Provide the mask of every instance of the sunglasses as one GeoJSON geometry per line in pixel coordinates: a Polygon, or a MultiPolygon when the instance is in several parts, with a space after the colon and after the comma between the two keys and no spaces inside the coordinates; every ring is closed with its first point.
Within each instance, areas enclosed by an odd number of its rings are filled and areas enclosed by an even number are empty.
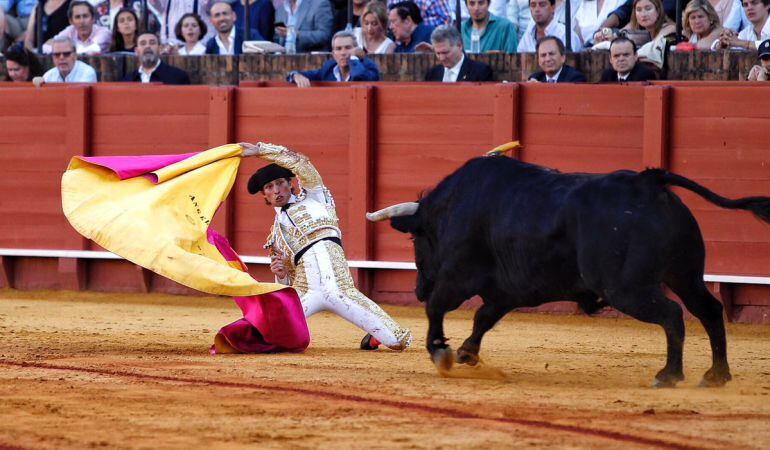
{"type": "Polygon", "coordinates": [[[72,55],[73,53],[73,51],[68,51],[64,52],[53,52],[52,54],[54,58],[58,58],[61,57],[66,58],[72,55]]]}

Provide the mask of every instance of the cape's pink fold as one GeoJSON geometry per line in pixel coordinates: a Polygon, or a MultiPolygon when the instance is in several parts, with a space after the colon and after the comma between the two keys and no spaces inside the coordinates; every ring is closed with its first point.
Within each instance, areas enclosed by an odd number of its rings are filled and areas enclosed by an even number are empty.
{"type": "MultiPolygon", "coordinates": [[[[303,352],[310,344],[310,336],[300,299],[294,289],[288,288],[256,296],[242,297],[234,297],[235,301],[243,313],[244,318],[220,328],[219,333],[233,349],[241,353],[303,352]]],[[[208,233],[208,241],[215,246],[227,261],[239,265],[246,272],[246,267],[224,237],[209,228],[208,233]]],[[[212,353],[216,353],[216,348],[212,346],[212,353]]]]}
{"type": "MultiPolygon", "coordinates": [[[[122,180],[139,176],[145,175],[198,154],[198,152],[175,155],[154,155],[132,156],[92,157],[75,156],[79,159],[111,170],[122,180]]],[[[157,184],[156,177],[150,177],[150,180],[157,184]]]]}

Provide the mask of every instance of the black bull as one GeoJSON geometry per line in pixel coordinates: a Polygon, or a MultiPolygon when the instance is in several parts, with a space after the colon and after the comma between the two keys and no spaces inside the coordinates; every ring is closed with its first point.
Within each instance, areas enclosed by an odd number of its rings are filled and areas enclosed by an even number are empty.
{"type": "Polygon", "coordinates": [[[500,156],[473,159],[442,181],[418,203],[398,205],[368,216],[373,221],[390,217],[393,228],[412,235],[418,272],[416,295],[425,305],[429,323],[427,348],[437,366],[448,369],[454,362],[443,331],[443,317],[476,294],[484,301],[475,315],[472,333],[457,351],[457,363],[476,364],[483,335],[511,309],[562,300],[576,301],[587,314],[607,305],[641,321],[658,324],[664,328],[667,341],[667,363],[655,376],[655,386],[672,386],[684,378],[682,367],[684,328],[682,308],[664,295],[663,283],[678,295],[689,311],[701,321],[709,336],[713,359],[712,366],[705,374],[701,385],[719,386],[731,379],[726,353],[726,341],[721,304],[707,289],[703,281],[705,253],[701,232],[690,210],[666,186],[673,185],[688,189],[720,207],[749,210],[764,221],[770,222],[770,197],[726,199],[684,177],[656,169],[641,172],[621,171],[605,174],[567,174],[500,156]]]}

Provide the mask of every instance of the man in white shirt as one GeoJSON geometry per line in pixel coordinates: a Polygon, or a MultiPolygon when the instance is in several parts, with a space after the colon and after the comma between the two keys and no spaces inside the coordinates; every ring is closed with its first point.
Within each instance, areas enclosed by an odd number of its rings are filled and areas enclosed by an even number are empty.
{"type": "Polygon", "coordinates": [[[739,48],[747,50],[756,50],[764,39],[770,39],[770,13],[768,9],[770,6],[770,0],[742,0],[742,6],[750,24],[737,34],[733,31],[729,29],[725,29],[722,33],[716,48],[739,48]]]}
{"type": "MultiPolygon", "coordinates": [[[[530,0],[530,9],[532,20],[523,35],[518,45],[517,51],[520,53],[530,52],[535,52],[538,40],[547,36],[558,37],[563,43],[566,39],[566,32],[564,24],[558,22],[555,17],[555,0],[530,0]]],[[[572,31],[571,44],[572,51],[577,52],[581,50],[581,42],[578,36],[572,31]]]]}
{"type": "Polygon", "coordinates": [[[74,83],[78,82],[89,83],[97,82],[97,78],[95,70],[89,65],[77,60],[75,49],[75,45],[72,40],[66,37],[57,37],[52,40],[52,54],[55,67],[49,70],[41,77],[37,77],[32,81],[38,87],[44,83],[74,83]]]}
{"type": "Polygon", "coordinates": [[[436,28],[431,35],[432,48],[440,64],[430,69],[426,75],[425,81],[436,81],[453,83],[459,81],[494,81],[494,75],[490,66],[484,63],[472,60],[465,57],[460,33],[454,26],[443,25],[436,28]]]}
{"type": "MultiPolygon", "coordinates": [[[[110,52],[111,40],[112,38],[109,29],[95,24],[96,20],[96,10],[88,1],[81,0],[71,2],[67,12],[70,25],[55,36],[55,38],[67,37],[75,43],[76,54],[86,54],[88,55],[106,53],[110,52]]],[[[43,46],[43,52],[49,54],[53,51],[50,41],[43,46]]]]}
{"type": "Polygon", "coordinates": [[[231,4],[223,0],[215,0],[210,7],[210,16],[212,24],[216,30],[216,34],[206,43],[206,54],[231,55],[240,55],[242,52],[243,38],[241,34],[234,25],[236,20],[236,15],[232,8],[231,4]]]}

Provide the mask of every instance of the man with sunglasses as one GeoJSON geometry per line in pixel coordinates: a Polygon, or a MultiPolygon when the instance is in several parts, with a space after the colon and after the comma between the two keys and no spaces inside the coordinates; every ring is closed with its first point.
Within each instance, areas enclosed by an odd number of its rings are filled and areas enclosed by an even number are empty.
{"type": "Polygon", "coordinates": [[[54,67],[46,72],[42,77],[37,77],[32,81],[39,86],[42,82],[51,83],[75,83],[79,82],[86,83],[98,82],[95,70],[87,64],[77,60],[75,49],[75,45],[71,39],[66,37],[57,37],[52,40],[52,52],[54,67]]]}

